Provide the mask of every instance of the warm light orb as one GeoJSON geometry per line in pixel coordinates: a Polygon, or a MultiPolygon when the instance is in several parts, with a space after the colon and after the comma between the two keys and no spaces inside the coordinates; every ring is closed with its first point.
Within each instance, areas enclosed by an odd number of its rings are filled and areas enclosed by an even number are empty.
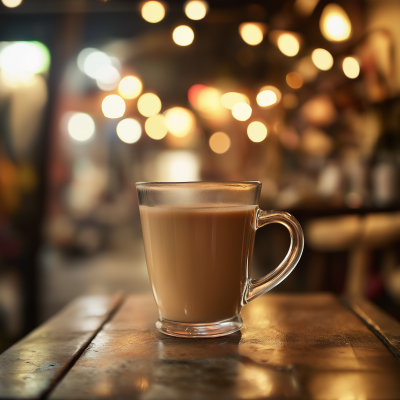
{"type": "Polygon", "coordinates": [[[179,107],[175,107],[170,109],[165,112],[165,121],[169,131],[172,134],[177,137],[184,137],[188,135],[194,127],[194,117],[191,111],[184,108],[179,107]]]}
{"type": "Polygon", "coordinates": [[[342,65],[344,73],[348,78],[353,79],[354,79],[358,77],[360,73],[360,66],[357,60],[353,57],[346,57],[343,62],[343,65],[342,65]]]}
{"type": "Polygon", "coordinates": [[[303,83],[303,79],[301,75],[299,73],[295,72],[291,72],[286,75],[286,81],[288,85],[289,86],[294,89],[298,89],[302,87],[303,83]]]}
{"type": "Polygon", "coordinates": [[[265,107],[270,106],[278,102],[277,94],[272,90],[268,89],[262,91],[257,95],[256,100],[258,105],[262,107],[265,107]]]}
{"type": "Polygon", "coordinates": [[[89,54],[85,59],[83,66],[84,71],[90,78],[96,79],[98,73],[103,67],[107,66],[111,66],[112,63],[110,58],[104,52],[98,51],[94,51],[89,54]]]}
{"type": "Polygon", "coordinates": [[[83,142],[88,140],[94,135],[95,131],[95,124],[91,116],[85,113],[74,113],[70,118],[68,122],[67,129],[70,137],[76,141],[83,142]]]}
{"type": "Polygon", "coordinates": [[[122,117],[125,111],[126,107],[124,100],[119,96],[117,95],[110,95],[105,97],[102,103],[102,110],[104,115],[108,118],[113,119],[122,117]]]}
{"type": "Polygon", "coordinates": [[[211,87],[206,87],[199,91],[197,98],[197,107],[200,111],[207,112],[213,112],[218,109],[222,108],[220,102],[221,94],[219,90],[215,88],[211,87]]]}
{"type": "Polygon", "coordinates": [[[214,153],[221,154],[222,154],[228,151],[230,147],[231,143],[229,136],[226,133],[222,132],[216,132],[210,137],[209,141],[209,145],[211,149],[214,153]]]}
{"type": "Polygon", "coordinates": [[[194,38],[194,33],[192,29],[188,26],[184,25],[181,25],[174,29],[173,34],[173,38],[174,42],[180,46],[187,46],[191,44],[193,42],[194,38]]]}
{"type": "Polygon", "coordinates": [[[253,46],[257,45],[262,42],[264,33],[259,24],[251,23],[244,23],[239,26],[239,32],[244,42],[248,44],[253,46]]]}
{"type": "Polygon", "coordinates": [[[1,0],[4,5],[9,8],[14,8],[19,6],[22,2],[22,0],[1,0]]]}
{"type": "Polygon", "coordinates": [[[120,74],[118,70],[114,67],[110,65],[107,65],[100,68],[97,73],[96,81],[97,85],[101,90],[108,91],[114,90],[117,87],[120,80],[120,74]]]}
{"type": "Polygon", "coordinates": [[[257,143],[263,141],[267,136],[267,128],[262,122],[256,121],[250,123],[247,129],[247,133],[250,140],[257,143]]]}
{"type": "Polygon", "coordinates": [[[184,8],[186,16],[190,19],[195,20],[199,20],[203,19],[206,15],[208,10],[208,6],[207,2],[203,1],[190,1],[185,4],[184,8]]]}
{"type": "Polygon", "coordinates": [[[232,114],[234,118],[240,121],[245,121],[249,119],[252,113],[252,109],[247,103],[243,102],[238,102],[240,103],[235,104],[232,109],[232,114]]]}
{"type": "Polygon", "coordinates": [[[232,109],[237,103],[242,102],[249,104],[250,104],[250,102],[246,95],[234,92],[229,92],[222,95],[220,100],[222,105],[226,108],[232,110],[232,109]]]}
{"type": "Polygon", "coordinates": [[[318,70],[314,64],[311,58],[311,56],[305,56],[297,63],[296,68],[297,72],[301,75],[304,81],[305,82],[309,82],[313,81],[316,77],[319,71],[318,70]]]}
{"type": "Polygon", "coordinates": [[[282,104],[285,109],[295,109],[298,105],[299,101],[297,96],[295,94],[291,93],[284,95],[282,99],[282,104]]]}
{"type": "Polygon", "coordinates": [[[147,1],[142,7],[141,12],[143,19],[144,19],[148,22],[153,23],[157,23],[161,21],[164,17],[165,15],[165,8],[162,3],[155,1],[147,1]]]}
{"type": "Polygon", "coordinates": [[[145,130],[148,136],[153,139],[155,140],[159,140],[163,139],[166,135],[168,131],[168,128],[166,124],[165,119],[163,115],[158,114],[148,118],[145,123],[145,130]]]}
{"type": "Polygon", "coordinates": [[[131,118],[127,118],[120,121],[116,127],[116,131],[119,138],[124,142],[130,144],[135,143],[139,140],[141,136],[142,130],[140,123],[136,120],[131,118]]]}
{"type": "Polygon", "coordinates": [[[298,54],[300,47],[300,46],[299,42],[297,38],[291,34],[287,33],[282,33],[279,37],[277,41],[277,44],[280,51],[285,55],[289,57],[292,57],[298,54]]]}
{"type": "Polygon", "coordinates": [[[320,28],[321,32],[326,39],[330,41],[341,41],[345,40],[349,38],[351,33],[351,23],[349,18],[343,8],[336,4],[332,3],[326,6],[322,12],[320,20],[320,28]]]}
{"type": "Polygon", "coordinates": [[[320,69],[321,70],[326,71],[330,69],[333,65],[334,61],[332,56],[328,51],[324,49],[318,48],[313,51],[311,56],[312,60],[316,67],[320,69]]]}
{"type": "Polygon", "coordinates": [[[147,93],[140,96],[140,97],[137,104],[138,110],[140,114],[146,117],[149,117],[157,114],[160,112],[162,105],[161,101],[158,96],[152,93],[147,93]]]}
{"type": "Polygon", "coordinates": [[[118,87],[118,91],[121,96],[126,99],[133,99],[137,97],[138,97],[142,90],[143,86],[141,80],[134,76],[125,76],[120,82],[118,87]]]}

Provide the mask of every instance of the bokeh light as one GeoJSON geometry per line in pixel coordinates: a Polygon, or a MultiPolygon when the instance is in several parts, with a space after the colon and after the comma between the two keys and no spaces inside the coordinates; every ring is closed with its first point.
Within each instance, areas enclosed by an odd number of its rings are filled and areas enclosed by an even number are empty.
{"type": "Polygon", "coordinates": [[[122,117],[125,111],[126,107],[124,100],[119,96],[117,95],[110,95],[105,97],[102,103],[102,110],[104,115],[108,118],[113,119],[122,117]]]}
{"type": "Polygon", "coordinates": [[[140,123],[136,120],[131,118],[127,118],[120,121],[116,127],[116,131],[119,138],[124,142],[130,144],[135,143],[139,140],[141,136],[142,130],[140,123]]]}
{"type": "Polygon", "coordinates": [[[147,1],[142,7],[141,12],[143,19],[144,19],[148,22],[153,23],[157,23],[161,21],[164,17],[165,15],[165,8],[163,4],[159,2],[155,1],[147,1]]]}
{"type": "Polygon", "coordinates": [[[283,33],[278,37],[277,42],[278,47],[281,52],[285,55],[289,57],[292,57],[298,54],[300,48],[300,44],[298,39],[293,35],[289,33],[283,33]]]}
{"type": "Polygon", "coordinates": [[[250,140],[257,143],[263,141],[267,136],[267,128],[262,122],[256,121],[252,121],[249,125],[247,129],[247,134],[250,140]]]}
{"type": "Polygon", "coordinates": [[[188,99],[191,105],[196,108],[199,108],[198,100],[200,93],[204,90],[208,88],[204,85],[198,84],[194,84],[196,85],[191,86],[188,91],[188,99]]]}
{"type": "Polygon", "coordinates": [[[244,23],[239,26],[239,32],[243,40],[243,41],[252,46],[257,45],[262,42],[264,33],[264,29],[259,25],[261,24],[251,23],[244,23]]]}
{"type": "Polygon", "coordinates": [[[185,13],[189,19],[195,20],[199,20],[203,19],[206,15],[208,10],[208,6],[207,2],[198,0],[196,1],[190,1],[186,3],[184,7],[185,13]]]}
{"type": "Polygon", "coordinates": [[[226,108],[231,110],[237,103],[242,102],[249,104],[250,104],[248,97],[240,93],[233,92],[229,92],[222,95],[220,100],[222,105],[226,108]]]}
{"type": "Polygon", "coordinates": [[[143,85],[139,78],[138,78],[134,76],[125,76],[120,82],[118,87],[118,91],[121,96],[126,99],[133,99],[137,97],[138,97],[142,90],[143,85]]]}
{"type": "Polygon", "coordinates": [[[221,98],[221,94],[219,90],[215,88],[210,87],[206,87],[200,91],[198,95],[197,102],[199,110],[206,112],[212,112],[217,109],[221,107],[220,98],[221,98]]]}
{"type": "Polygon", "coordinates": [[[108,91],[114,90],[117,87],[120,80],[120,73],[115,67],[110,65],[107,65],[100,68],[97,73],[96,81],[97,85],[101,90],[108,91]]]}
{"type": "Polygon", "coordinates": [[[9,8],[13,8],[17,7],[21,4],[23,0],[1,0],[4,5],[9,8]]]}
{"type": "Polygon", "coordinates": [[[84,66],[86,59],[90,54],[98,51],[97,49],[93,48],[85,48],[79,52],[77,59],[77,63],[78,67],[81,71],[81,72],[85,73],[84,66]]]}
{"type": "Polygon", "coordinates": [[[164,138],[167,134],[168,130],[165,119],[163,115],[158,114],[148,118],[145,123],[145,130],[148,136],[153,139],[156,140],[160,140],[164,138]]]}
{"type": "Polygon", "coordinates": [[[346,57],[344,60],[342,65],[344,74],[349,78],[354,79],[358,77],[360,73],[360,66],[357,60],[353,57],[346,57]]]}
{"type": "Polygon", "coordinates": [[[195,121],[193,113],[187,109],[180,107],[175,107],[170,109],[165,112],[165,122],[169,131],[172,134],[177,137],[183,137],[188,135],[194,127],[195,121]]]}
{"type": "Polygon", "coordinates": [[[285,109],[294,109],[298,106],[299,102],[298,98],[295,94],[291,93],[287,93],[289,94],[284,95],[282,99],[282,104],[285,109]]]}
{"type": "Polygon", "coordinates": [[[314,10],[319,1],[320,0],[296,0],[293,6],[297,13],[305,17],[310,16],[314,10]]]}
{"type": "Polygon", "coordinates": [[[155,115],[159,113],[162,107],[162,105],[161,101],[158,96],[152,93],[147,93],[140,96],[140,97],[137,104],[138,110],[140,114],[146,117],[149,117],[155,115]]]}
{"type": "Polygon", "coordinates": [[[257,104],[262,107],[267,107],[272,106],[279,103],[281,99],[281,92],[276,87],[272,86],[266,86],[262,88],[261,89],[256,98],[257,104]]]}
{"type": "Polygon", "coordinates": [[[4,71],[16,74],[30,74],[39,73],[47,71],[50,65],[50,54],[48,48],[40,42],[16,42],[9,44],[2,48],[0,54],[0,66],[4,71]]]}
{"type": "Polygon", "coordinates": [[[351,23],[349,18],[343,8],[336,4],[332,3],[327,5],[326,5],[324,9],[321,14],[320,21],[320,28],[321,32],[326,39],[330,41],[341,41],[345,40],[349,38],[351,33],[351,23]]]}
{"type": "Polygon", "coordinates": [[[326,71],[330,69],[333,65],[334,60],[332,56],[328,51],[324,49],[318,48],[319,49],[315,49],[312,53],[312,60],[316,67],[320,69],[321,70],[326,71]]]}
{"type": "Polygon", "coordinates": [[[88,140],[94,135],[95,131],[95,124],[91,116],[85,113],[74,113],[69,119],[67,127],[70,137],[76,141],[83,142],[88,140]]]}
{"type": "Polygon", "coordinates": [[[232,114],[234,118],[240,121],[245,121],[249,119],[252,113],[252,109],[247,103],[243,102],[238,102],[240,103],[235,104],[232,109],[232,114]]]}
{"type": "Polygon", "coordinates": [[[311,56],[305,56],[296,64],[296,68],[297,72],[301,75],[305,83],[306,82],[310,82],[314,80],[317,76],[319,71],[314,64],[311,58],[311,56]]]}
{"type": "Polygon", "coordinates": [[[191,44],[193,42],[194,38],[194,33],[192,29],[188,26],[184,25],[181,25],[174,29],[173,34],[173,38],[174,42],[180,46],[187,46],[191,44]]]}
{"type": "Polygon", "coordinates": [[[230,147],[231,143],[229,136],[226,133],[222,132],[216,132],[210,137],[209,141],[209,145],[211,149],[214,153],[221,154],[222,154],[228,151],[230,147]]]}
{"type": "Polygon", "coordinates": [[[103,52],[99,51],[95,51],[89,53],[85,59],[83,67],[85,73],[91,78],[96,79],[98,73],[103,67],[112,65],[111,59],[103,52]]]}
{"type": "Polygon", "coordinates": [[[289,86],[294,89],[298,89],[302,87],[303,83],[303,79],[301,75],[299,73],[295,72],[291,72],[286,75],[286,81],[288,85],[289,86]]]}

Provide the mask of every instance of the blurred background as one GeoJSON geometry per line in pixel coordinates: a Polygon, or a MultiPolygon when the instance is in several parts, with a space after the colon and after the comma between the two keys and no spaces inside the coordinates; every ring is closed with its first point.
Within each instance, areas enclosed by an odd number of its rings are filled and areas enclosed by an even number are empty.
{"type": "MultiPolygon", "coordinates": [[[[0,0],[0,352],[79,295],[150,291],[146,268],[135,187],[135,181],[260,180],[263,185],[260,206],[264,209],[284,209],[297,217],[305,230],[306,248],[296,270],[274,291],[330,291],[336,294],[362,294],[394,316],[400,319],[400,95],[400,1],[388,0],[187,1],[79,0],[0,0]]],[[[285,228],[275,224],[258,231],[254,251],[253,276],[261,276],[276,267],[288,250],[289,238],[285,228]]]]}

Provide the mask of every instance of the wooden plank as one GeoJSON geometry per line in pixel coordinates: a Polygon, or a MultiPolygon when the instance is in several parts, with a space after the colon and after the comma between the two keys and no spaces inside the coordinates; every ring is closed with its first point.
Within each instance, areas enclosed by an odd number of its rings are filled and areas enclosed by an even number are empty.
{"type": "Polygon", "coordinates": [[[271,398],[312,399],[355,398],[388,400],[397,399],[400,392],[400,364],[381,341],[364,325],[354,313],[346,308],[334,297],[328,294],[300,295],[267,294],[244,306],[242,313],[244,325],[242,331],[225,337],[210,339],[187,339],[170,337],[158,333],[154,327],[157,316],[157,311],[152,297],[131,296],[99,333],[84,353],[50,395],[50,399],[108,399],[112,398],[135,399],[218,399],[271,398]]]}
{"type": "Polygon", "coordinates": [[[121,301],[121,294],[112,296],[90,296],[78,298],[44,324],[39,327],[0,355],[0,398],[14,399],[18,398],[35,399],[44,396],[63,375],[87,346],[121,301]]]}
{"type": "Polygon", "coordinates": [[[395,356],[400,359],[400,323],[373,304],[364,298],[348,296],[343,298],[344,303],[359,316],[366,325],[384,342],[395,356]]]}

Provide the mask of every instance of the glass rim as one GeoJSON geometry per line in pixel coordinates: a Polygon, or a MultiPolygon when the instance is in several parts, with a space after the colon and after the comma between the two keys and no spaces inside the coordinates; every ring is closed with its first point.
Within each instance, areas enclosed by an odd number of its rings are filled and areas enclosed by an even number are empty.
{"type": "Polygon", "coordinates": [[[217,185],[226,186],[245,186],[252,187],[261,186],[261,181],[186,181],[184,182],[137,182],[134,184],[138,187],[143,186],[154,186],[158,187],[165,186],[176,186],[195,185],[195,186],[199,185],[219,186],[217,185]]]}

